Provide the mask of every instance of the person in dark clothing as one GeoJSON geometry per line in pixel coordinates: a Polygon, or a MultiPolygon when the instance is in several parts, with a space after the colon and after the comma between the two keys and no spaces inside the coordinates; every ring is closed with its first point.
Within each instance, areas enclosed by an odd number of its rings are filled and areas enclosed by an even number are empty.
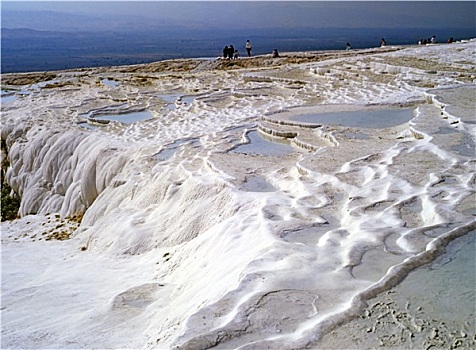
{"type": "Polygon", "coordinates": [[[225,46],[223,50],[223,58],[225,59],[227,58],[229,49],[228,46],[225,46]]]}
{"type": "Polygon", "coordinates": [[[228,49],[228,57],[229,59],[233,59],[234,52],[235,50],[233,45],[230,45],[228,49]]]}

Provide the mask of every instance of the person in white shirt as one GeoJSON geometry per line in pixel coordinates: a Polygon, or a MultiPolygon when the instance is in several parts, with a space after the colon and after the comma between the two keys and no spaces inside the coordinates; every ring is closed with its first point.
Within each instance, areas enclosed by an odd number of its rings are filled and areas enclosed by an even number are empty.
{"type": "Polygon", "coordinates": [[[250,40],[247,40],[246,43],[245,47],[249,58],[250,56],[251,58],[251,54],[252,46],[250,40]]]}

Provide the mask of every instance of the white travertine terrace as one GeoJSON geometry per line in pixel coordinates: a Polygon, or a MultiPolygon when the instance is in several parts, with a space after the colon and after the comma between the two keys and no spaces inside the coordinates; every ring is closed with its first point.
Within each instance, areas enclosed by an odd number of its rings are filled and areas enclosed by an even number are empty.
{"type": "Polygon", "coordinates": [[[119,348],[226,349],[301,348],[315,344],[322,335],[357,315],[367,300],[400,283],[413,269],[433,261],[450,241],[475,230],[475,124],[476,41],[460,43],[338,53],[327,59],[312,59],[314,53],[284,54],[281,61],[259,56],[223,70],[224,62],[181,60],[160,63],[168,69],[153,70],[151,65],[57,72],[53,84],[17,86],[7,75],[1,89],[27,91],[2,104],[2,158],[8,158],[7,181],[22,200],[18,220],[2,223],[2,348],[119,348]],[[290,121],[295,113],[373,109],[382,110],[382,119],[389,108],[415,108],[411,122],[384,129],[307,124],[290,121]],[[274,156],[233,152],[253,129],[277,142],[287,142],[295,148],[293,153],[274,156]],[[80,127],[90,116],[148,110],[154,118],[130,124],[112,122],[90,128],[80,127]],[[83,219],[67,241],[39,240],[46,229],[77,215],[83,219]],[[178,98],[173,109],[161,95],[196,96],[188,100],[178,98]]]}

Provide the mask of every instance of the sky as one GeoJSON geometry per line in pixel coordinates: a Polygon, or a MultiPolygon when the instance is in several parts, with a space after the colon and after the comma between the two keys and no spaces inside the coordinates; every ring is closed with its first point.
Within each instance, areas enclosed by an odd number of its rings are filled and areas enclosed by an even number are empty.
{"type": "Polygon", "coordinates": [[[476,2],[471,1],[316,1],[182,1],[17,1],[2,1],[2,28],[28,28],[40,30],[69,29],[84,29],[93,28],[98,22],[111,23],[115,21],[117,26],[124,25],[140,26],[161,25],[176,25],[199,28],[212,27],[233,29],[244,27],[252,28],[305,27],[319,28],[340,27],[351,28],[446,27],[450,28],[461,27],[476,27],[476,2]]]}

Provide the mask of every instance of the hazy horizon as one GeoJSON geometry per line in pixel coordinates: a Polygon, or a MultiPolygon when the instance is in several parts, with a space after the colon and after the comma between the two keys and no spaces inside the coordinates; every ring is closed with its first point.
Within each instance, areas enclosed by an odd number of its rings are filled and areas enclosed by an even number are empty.
{"type": "Polygon", "coordinates": [[[243,53],[245,40],[252,39],[254,55],[270,53],[275,47],[283,51],[306,51],[330,49],[344,49],[346,42],[351,42],[353,48],[365,48],[379,46],[380,38],[385,37],[389,45],[416,44],[419,38],[427,38],[436,35],[441,43],[452,37],[456,40],[476,38],[475,2],[401,2],[379,1],[375,2],[315,1],[302,2],[294,1],[216,1],[212,2],[154,1],[2,1],[1,60],[1,72],[12,72],[144,63],[167,59],[194,57],[219,57],[225,45],[232,44],[243,53]]]}
{"type": "Polygon", "coordinates": [[[472,1],[444,1],[440,2],[418,1],[241,1],[2,1],[2,28],[28,28],[36,30],[83,31],[102,29],[116,30],[120,29],[177,26],[188,28],[214,28],[230,31],[247,28],[376,28],[443,27],[476,28],[476,3],[472,1]]]}

